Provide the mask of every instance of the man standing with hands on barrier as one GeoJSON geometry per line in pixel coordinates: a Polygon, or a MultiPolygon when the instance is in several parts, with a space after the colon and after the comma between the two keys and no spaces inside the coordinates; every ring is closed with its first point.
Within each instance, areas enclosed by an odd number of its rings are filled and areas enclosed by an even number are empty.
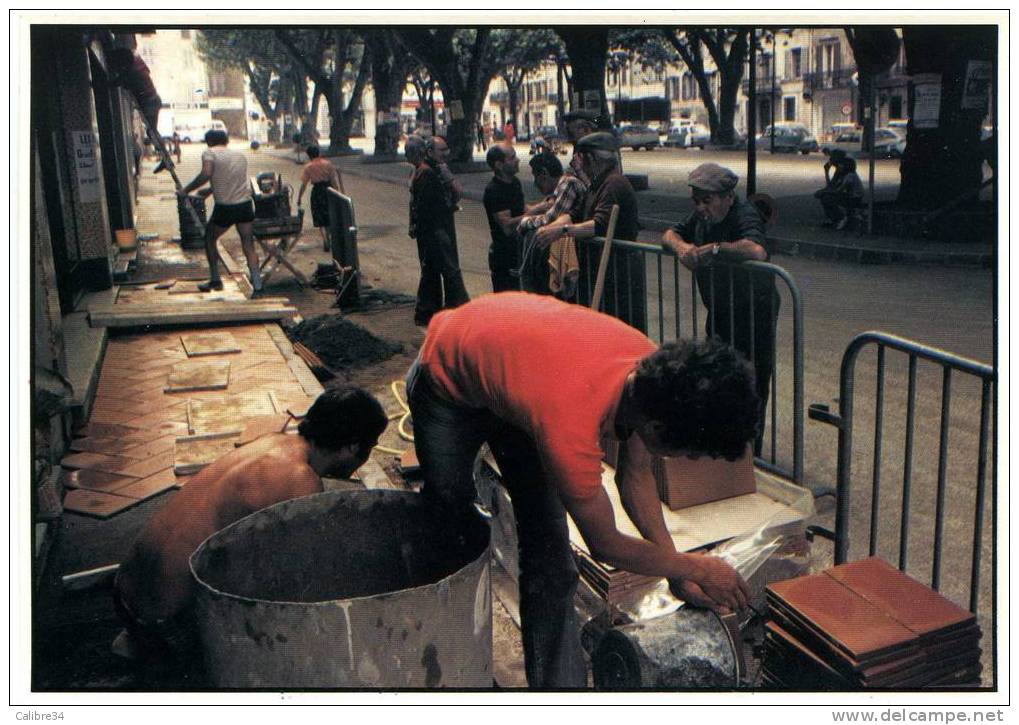
{"type": "Polygon", "coordinates": [[[520,549],[520,606],[527,681],[531,687],[586,687],[586,672],[573,598],[579,575],[571,553],[566,515],[571,515],[594,558],[632,573],[668,577],[677,595],[689,603],[718,610],[745,608],[749,592],[746,583],[730,565],[716,557],[678,552],[666,527],[651,465],[655,455],[739,458],[757,431],[757,402],[750,365],[736,350],[714,339],[668,343],[660,349],[640,332],[610,316],[546,296],[509,292],[484,296],[457,309],[437,313],[407,380],[417,450],[424,478],[423,495],[443,510],[451,526],[477,515],[473,463],[482,443],[489,443],[513,503],[520,549]],[[616,481],[624,508],[643,538],[625,535],[616,528],[612,504],[602,484],[603,435],[621,440],[616,481]]]}
{"type": "MultiPolygon", "coordinates": [[[[771,274],[735,269],[730,272],[714,262],[736,263],[748,260],[769,261],[770,245],[765,235],[763,219],[755,206],[747,201],[738,199],[734,192],[739,177],[732,171],[713,163],[704,163],[690,172],[688,181],[695,210],[687,220],[666,231],[662,239],[663,246],[673,251],[683,265],[695,273],[702,300],[707,309],[706,334],[717,336],[743,353],[754,365],[762,431],[774,365],[775,330],[780,301],[771,274]],[[754,312],[751,318],[751,297],[754,312]]],[[[759,455],[762,441],[759,436],[755,442],[755,453],[759,455]]]]}

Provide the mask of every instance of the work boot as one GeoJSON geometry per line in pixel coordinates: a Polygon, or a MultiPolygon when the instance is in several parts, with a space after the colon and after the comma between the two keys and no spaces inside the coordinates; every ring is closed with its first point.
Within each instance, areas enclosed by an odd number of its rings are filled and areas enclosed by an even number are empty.
{"type": "Polygon", "coordinates": [[[222,280],[217,278],[218,279],[211,279],[206,282],[197,284],[197,287],[200,292],[208,292],[214,290],[223,290],[223,284],[222,280]]]}

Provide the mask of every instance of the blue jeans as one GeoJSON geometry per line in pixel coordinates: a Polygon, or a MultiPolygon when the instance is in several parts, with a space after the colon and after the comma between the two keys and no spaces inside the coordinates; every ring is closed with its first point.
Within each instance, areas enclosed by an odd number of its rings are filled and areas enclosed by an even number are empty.
{"type": "Polygon", "coordinates": [[[583,688],[587,682],[587,668],[580,642],[579,624],[573,602],[579,575],[570,549],[565,510],[557,493],[544,474],[535,445],[528,435],[504,422],[486,409],[472,409],[452,403],[437,394],[426,370],[416,361],[407,375],[408,398],[414,424],[415,446],[424,478],[423,495],[445,508],[453,523],[460,517],[476,515],[473,505],[477,497],[472,468],[481,444],[487,441],[500,468],[502,479],[512,500],[518,533],[520,570],[520,607],[526,676],[530,688],[583,688]]]}

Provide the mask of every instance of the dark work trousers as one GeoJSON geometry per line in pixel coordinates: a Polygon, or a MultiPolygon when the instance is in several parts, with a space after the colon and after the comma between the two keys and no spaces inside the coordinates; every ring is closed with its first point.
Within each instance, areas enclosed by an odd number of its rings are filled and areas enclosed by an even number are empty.
{"type": "Polygon", "coordinates": [[[502,480],[512,500],[519,542],[521,623],[527,685],[538,688],[585,688],[587,676],[574,600],[579,575],[571,553],[565,510],[558,495],[544,474],[535,445],[526,434],[500,420],[488,410],[468,408],[451,403],[437,394],[427,372],[415,362],[408,374],[408,398],[414,423],[415,445],[424,478],[423,495],[446,508],[452,522],[471,514],[477,493],[473,478],[474,461],[482,444],[487,441],[501,470],[502,480]]]}
{"type": "Polygon", "coordinates": [[[417,322],[426,324],[434,314],[445,307],[450,308],[457,307],[469,301],[459,264],[455,230],[433,229],[426,232],[419,230],[417,238],[418,253],[421,266],[421,277],[418,289],[415,316],[417,322]]]}
{"type": "Polygon", "coordinates": [[[698,278],[703,301],[708,311],[705,328],[706,335],[715,336],[739,350],[752,362],[755,373],[755,388],[759,398],[759,419],[761,432],[755,441],[755,455],[760,455],[763,439],[763,431],[775,362],[775,335],[780,299],[769,274],[753,274],[753,323],[751,324],[750,282],[747,271],[733,270],[733,293],[731,306],[728,282],[728,268],[721,266],[715,268],[714,303],[712,307],[710,277],[699,273],[698,278]]]}
{"type": "Polygon", "coordinates": [[[492,282],[493,292],[512,291],[521,289],[519,278],[510,273],[518,267],[517,242],[515,238],[506,242],[497,243],[493,241],[490,246],[488,259],[492,282]]]}

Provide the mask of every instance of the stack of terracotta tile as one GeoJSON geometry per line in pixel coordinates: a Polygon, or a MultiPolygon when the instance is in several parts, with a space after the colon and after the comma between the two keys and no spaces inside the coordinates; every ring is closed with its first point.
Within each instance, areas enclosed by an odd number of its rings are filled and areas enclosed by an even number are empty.
{"type": "Polygon", "coordinates": [[[586,550],[574,546],[574,556],[580,575],[592,588],[596,592],[609,603],[616,603],[619,598],[633,588],[658,581],[661,578],[635,574],[601,563],[590,556],[586,550]]]}
{"type": "Polygon", "coordinates": [[[822,573],[771,584],[766,591],[771,616],[766,631],[762,683],[767,686],[803,690],[823,689],[846,690],[866,688],[913,689],[932,686],[980,684],[980,630],[973,615],[882,560],[874,557],[836,567],[822,573]]]}

